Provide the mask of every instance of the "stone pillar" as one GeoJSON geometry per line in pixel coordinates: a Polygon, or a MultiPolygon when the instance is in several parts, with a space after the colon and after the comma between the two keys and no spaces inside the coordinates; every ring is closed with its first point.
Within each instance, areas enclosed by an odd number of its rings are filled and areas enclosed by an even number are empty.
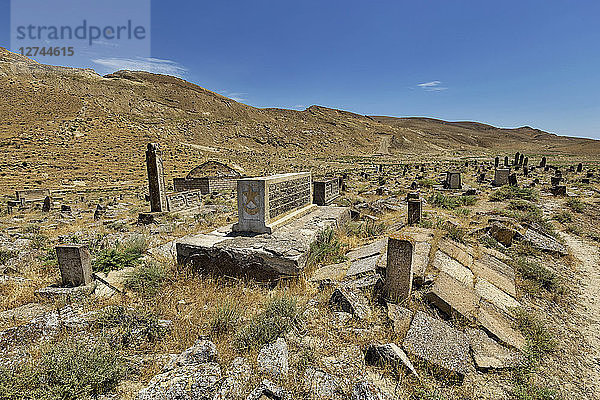
{"type": "Polygon", "coordinates": [[[525,157],[523,162],[523,166],[526,167],[528,166],[528,161],[529,161],[528,157],[525,157]]]}
{"type": "Polygon", "coordinates": [[[163,167],[162,154],[158,143],[149,143],[147,147],[146,156],[147,171],[149,186],[149,193],[151,208],[151,212],[164,212],[168,211],[168,203],[167,201],[163,167]]]}
{"type": "Polygon", "coordinates": [[[504,166],[509,166],[508,156],[505,156],[504,161],[504,166]]]}
{"type": "Polygon", "coordinates": [[[546,157],[542,157],[541,161],[539,166],[543,168],[546,167],[547,160],[546,157]]]}
{"type": "Polygon", "coordinates": [[[86,245],[70,244],[72,245],[60,245],[55,247],[60,271],[62,279],[62,286],[67,287],[74,287],[84,285],[91,283],[91,276],[92,272],[91,267],[91,261],[89,251],[86,245]]]}
{"type": "Polygon", "coordinates": [[[518,152],[515,153],[514,165],[518,165],[519,163],[520,153],[518,152]]]}
{"type": "Polygon", "coordinates": [[[577,166],[577,173],[581,173],[582,171],[583,166],[582,163],[579,163],[577,166]]]}
{"type": "Polygon", "coordinates": [[[412,198],[407,201],[408,205],[407,224],[410,225],[419,224],[422,214],[422,203],[421,199],[417,197],[416,199],[412,198]]]}
{"type": "Polygon", "coordinates": [[[44,200],[42,208],[42,212],[48,212],[51,210],[52,206],[52,199],[50,196],[46,196],[44,200]]]}
{"type": "Polygon", "coordinates": [[[519,163],[517,164],[522,165],[523,165],[524,161],[524,156],[522,153],[519,158],[519,163]]]}
{"type": "Polygon", "coordinates": [[[387,259],[386,274],[384,286],[384,293],[386,298],[392,302],[401,303],[405,303],[409,301],[411,296],[413,276],[412,261],[413,246],[411,241],[389,237],[388,242],[387,259]]]}
{"type": "Polygon", "coordinates": [[[499,164],[499,158],[500,157],[496,156],[494,162],[494,167],[497,168],[498,168],[499,164]]]}

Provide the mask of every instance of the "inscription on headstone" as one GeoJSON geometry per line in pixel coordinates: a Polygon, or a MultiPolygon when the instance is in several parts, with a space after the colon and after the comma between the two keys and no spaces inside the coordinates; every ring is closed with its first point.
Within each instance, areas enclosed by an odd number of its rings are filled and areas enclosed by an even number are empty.
{"type": "Polygon", "coordinates": [[[493,182],[493,186],[503,186],[508,184],[508,178],[510,171],[509,169],[497,169],[496,168],[493,182]]]}
{"type": "Polygon", "coordinates": [[[412,290],[413,273],[412,266],[412,260],[413,246],[411,241],[389,237],[388,242],[386,276],[384,286],[384,292],[387,299],[393,302],[400,303],[408,302],[410,298],[412,290]]]}
{"type": "Polygon", "coordinates": [[[151,212],[164,212],[169,211],[164,178],[164,174],[162,156],[162,152],[158,143],[149,143],[147,147],[146,156],[147,171],[149,187],[149,193],[151,208],[151,212]]]}
{"type": "Polygon", "coordinates": [[[91,280],[91,262],[88,247],[83,245],[70,244],[72,245],[60,245],[55,247],[62,280],[62,285],[66,287],[73,287],[90,284],[91,280]]]}
{"type": "Polygon", "coordinates": [[[328,179],[319,180],[313,182],[313,203],[318,205],[323,206],[330,204],[337,198],[340,196],[340,182],[338,178],[330,178],[328,179]]]}

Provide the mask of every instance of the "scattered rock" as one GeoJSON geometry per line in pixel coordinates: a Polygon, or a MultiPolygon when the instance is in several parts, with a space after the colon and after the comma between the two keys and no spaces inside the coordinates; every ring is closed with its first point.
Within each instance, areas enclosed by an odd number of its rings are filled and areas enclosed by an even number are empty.
{"type": "Polygon", "coordinates": [[[284,389],[276,385],[272,382],[268,380],[263,380],[246,398],[246,400],[283,400],[287,397],[286,393],[284,389]]]}
{"type": "Polygon", "coordinates": [[[359,319],[368,319],[371,315],[371,310],[368,299],[364,296],[360,290],[354,288],[344,287],[337,287],[330,298],[330,303],[339,310],[349,313],[359,319]]]}
{"type": "Polygon", "coordinates": [[[394,332],[400,336],[398,337],[404,338],[409,328],[410,324],[412,320],[413,312],[408,309],[393,303],[387,303],[387,314],[389,319],[392,320],[394,332]]]}
{"type": "Polygon", "coordinates": [[[469,329],[467,333],[476,367],[483,370],[492,369],[500,369],[513,367],[517,365],[518,360],[516,354],[502,346],[492,339],[487,336],[482,330],[476,329],[469,329]]]}
{"type": "Polygon", "coordinates": [[[373,344],[369,345],[365,353],[365,361],[367,365],[391,365],[395,366],[402,365],[408,369],[414,376],[418,378],[418,375],[414,367],[403,350],[393,343],[381,344],[373,344]]]}
{"type": "Polygon", "coordinates": [[[273,343],[267,345],[262,348],[259,353],[257,359],[258,368],[260,372],[276,378],[287,376],[289,371],[288,358],[288,347],[286,342],[283,338],[279,338],[273,343]]]}
{"type": "Polygon", "coordinates": [[[323,371],[310,367],[306,369],[304,376],[304,389],[306,393],[308,393],[310,399],[332,399],[341,394],[340,385],[337,379],[333,376],[323,371]]]}

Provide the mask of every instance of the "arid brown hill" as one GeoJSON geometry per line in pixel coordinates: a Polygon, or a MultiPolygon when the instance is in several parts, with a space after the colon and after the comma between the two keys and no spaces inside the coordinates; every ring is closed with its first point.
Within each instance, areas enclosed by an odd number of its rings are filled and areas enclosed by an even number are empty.
{"type": "Polygon", "coordinates": [[[249,173],[288,169],[299,169],[348,156],[357,156],[433,153],[443,155],[456,150],[462,155],[519,150],[534,152],[600,153],[599,142],[557,136],[529,128],[501,129],[475,123],[451,123],[427,119],[370,117],[314,105],[303,111],[279,109],[260,109],[245,105],[178,78],[144,72],[121,71],[102,77],[92,70],[48,66],[0,48],[0,193],[11,193],[16,189],[41,186],[53,188],[76,184],[91,187],[139,185],[145,180],[144,150],[148,141],[160,142],[165,152],[165,167],[168,178],[185,175],[191,168],[209,159],[237,163],[249,173]]]}

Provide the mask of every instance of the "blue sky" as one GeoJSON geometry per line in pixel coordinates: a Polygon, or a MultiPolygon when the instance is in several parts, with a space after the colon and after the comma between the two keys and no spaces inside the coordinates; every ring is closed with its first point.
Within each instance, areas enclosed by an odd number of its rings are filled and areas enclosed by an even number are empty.
{"type": "MultiPolygon", "coordinates": [[[[388,1],[282,1],[165,1],[153,0],[151,6],[151,55],[126,60],[124,56],[66,59],[74,65],[94,68],[101,74],[121,68],[141,68],[178,75],[201,86],[257,107],[303,108],[316,104],[372,115],[425,116],[450,120],[474,120],[505,127],[530,126],[564,135],[600,138],[600,0],[568,1],[488,1],[484,0],[388,1]]],[[[0,46],[10,47],[9,0],[0,0],[0,46]]],[[[118,11],[118,6],[104,9],[118,11]]]]}

